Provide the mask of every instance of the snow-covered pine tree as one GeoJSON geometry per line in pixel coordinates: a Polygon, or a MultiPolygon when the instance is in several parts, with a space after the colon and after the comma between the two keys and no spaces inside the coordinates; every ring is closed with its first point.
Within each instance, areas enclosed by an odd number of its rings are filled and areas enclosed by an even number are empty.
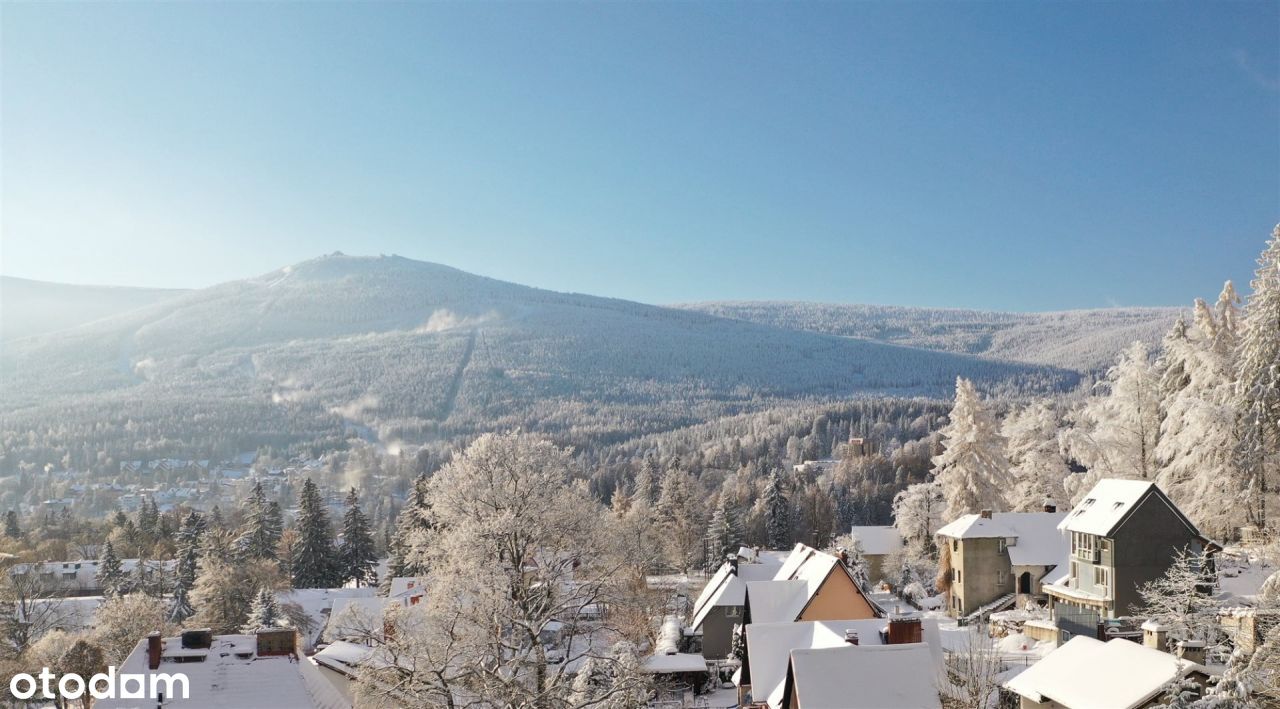
{"type": "Polygon", "coordinates": [[[698,485],[689,472],[673,467],[662,478],[658,500],[655,510],[656,518],[662,531],[668,560],[674,566],[684,571],[700,567],[705,553],[702,543],[704,524],[704,511],[698,485]]]}
{"type": "Polygon", "coordinates": [[[254,598],[247,620],[242,630],[245,633],[252,633],[260,629],[280,627],[285,626],[286,618],[280,609],[274,592],[267,588],[261,588],[254,598]]]}
{"type": "Polygon", "coordinates": [[[121,562],[115,551],[113,543],[108,539],[104,546],[97,573],[97,580],[102,589],[103,595],[107,597],[111,597],[119,595],[125,591],[128,580],[122,569],[121,562]]]}
{"type": "Polygon", "coordinates": [[[1249,499],[1255,502],[1250,511],[1252,520],[1263,528],[1267,527],[1266,497],[1269,493],[1269,476],[1280,458],[1280,225],[1277,225],[1258,261],[1259,266],[1245,310],[1241,340],[1237,358],[1238,406],[1241,416],[1241,433],[1237,461],[1248,482],[1249,499]]]}
{"type": "Polygon", "coordinates": [[[373,585],[377,583],[376,565],[377,561],[377,553],[369,522],[360,507],[357,490],[352,486],[347,497],[342,529],[342,545],[339,552],[341,566],[342,582],[355,581],[357,587],[363,585],[373,585]]]}
{"type": "Polygon", "coordinates": [[[1009,501],[1015,511],[1040,511],[1047,499],[1058,505],[1065,505],[1068,499],[1062,483],[1071,472],[1061,453],[1058,437],[1060,423],[1056,413],[1048,401],[1038,400],[1008,415],[1002,424],[1002,435],[1007,439],[1008,457],[1014,482],[1014,492],[1009,501]]]}
{"type": "Polygon", "coordinates": [[[767,542],[770,549],[788,549],[791,545],[791,532],[790,505],[784,487],[784,482],[780,471],[774,470],[770,475],[763,496],[767,542]]]}
{"type": "Polygon", "coordinates": [[[707,571],[715,571],[728,555],[735,553],[739,545],[740,537],[736,513],[729,495],[723,489],[719,496],[717,505],[709,524],[706,537],[707,551],[707,571]]]}
{"type": "Polygon", "coordinates": [[[382,581],[382,591],[388,591],[393,577],[418,577],[426,574],[427,568],[420,562],[421,556],[409,553],[417,537],[431,532],[435,527],[435,522],[428,496],[428,478],[423,474],[416,478],[405,507],[401,509],[396,519],[395,529],[387,545],[388,565],[386,577],[382,581]]]}
{"type": "Polygon", "coordinates": [[[198,572],[199,552],[205,527],[205,522],[198,512],[193,511],[184,519],[178,534],[177,564],[174,582],[174,595],[170,621],[180,623],[195,613],[190,603],[190,592],[194,586],[198,572]]]}
{"type": "Polygon", "coordinates": [[[1005,454],[1005,442],[994,417],[982,402],[972,382],[964,378],[957,378],[955,402],[949,417],[949,422],[940,432],[945,448],[943,453],[933,458],[934,478],[941,487],[948,517],[953,519],[967,513],[976,513],[983,509],[1000,509],[1006,507],[1005,493],[1012,488],[1013,481],[1005,454]]]}
{"type": "Polygon", "coordinates": [[[6,537],[13,539],[19,538],[21,535],[16,511],[11,509],[6,512],[4,526],[4,533],[6,537]]]}
{"type": "Polygon", "coordinates": [[[260,481],[255,483],[245,503],[244,512],[244,523],[239,536],[236,541],[236,548],[245,559],[268,559],[274,557],[281,532],[279,525],[272,518],[262,485],[260,481]]]}
{"type": "Polygon", "coordinates": [[[337,561],[334,551],[333,533],[318,488],[312,479],[306,478],[301,489],[297,523],[298,539],[292,558],[292,579],[294,588],[328,588],[339,584],[339,574],[337,561]]]}

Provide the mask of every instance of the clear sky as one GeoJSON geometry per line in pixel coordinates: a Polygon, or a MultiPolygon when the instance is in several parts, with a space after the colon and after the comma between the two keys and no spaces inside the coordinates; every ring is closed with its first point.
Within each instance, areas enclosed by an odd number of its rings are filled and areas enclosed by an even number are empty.
{"type": "Polygon", "coordinates": [[[327,252],[393,253],[531,285],[660,303],[712,299],[786,299],[1031,310],[1186,302],[1216,295],[1224,278],[1245,279],[1280,213],[1280,2],[1214,3],[536,3],[502,4],[2,3],[0,273],[56,281],[196,287],[257,274],[327,252]]]}

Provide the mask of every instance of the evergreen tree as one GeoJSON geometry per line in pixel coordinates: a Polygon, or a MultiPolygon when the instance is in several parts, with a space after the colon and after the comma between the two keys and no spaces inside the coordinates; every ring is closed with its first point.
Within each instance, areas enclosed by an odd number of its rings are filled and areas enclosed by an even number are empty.
{"type": "Polygon", "coordinates": [[[354,580],[357,586],[375,584],[377,580],[376,570],[377,554],[369,522],[358,504],[358,495],[356,489],[352,487],[347,497],[342,529],[342,544],[339,554],[343,582],[354,580]]]}
{"type": "Polygon", "coordinates": [[[396,519],[396,527],[387,546],[388,556],[387,576],[383,581],[384,590],[389,587],[392,579],[398,577],[417,577],[426,575],[427,569],[419,562],[410,560],[410,553],[415,537],[428,533],[436,527],[427,493],[428,479],[425,474],[421,474],[414,482],[410,497],[396,519]]]}
{"type": "Polygon", "coordinates": [[[189,595],[195,584],[198,572],[199,552],[205,526],[204,520],[198,513],[193,511],[184,520],[178,535],[178,554],[175,578],[173,607],[170,620],[178,624],[195,613],[189,602],[189,595]]]}
{"type": "Polygon", "coordinates": [[[1253,520],[1263,528],[1267,528],[1266,498],[1269,493],[1268,469],[1277,463],[1277,453],[1280,449],[1280,225],[1278,225],[1258,261],[1259,266],[1246,307],[1237,362],[1241,437],[1238,454],[1238,465],[1248,481],[1248,498],[1256,503],[1250,510],[1253,520]]]}
{"type": "Polygon", "coordinates": [[[698,484],[689,472],[673,467],[662,478],[656,511],[656,518],[661,529],[668,560],[683,571],[700,567],[705,550],[701,542],[704,530],[702,496],[698,490],[698,484]]]}
{"type": "Polygon", "coordinates": [[[785,493],[783,480],[778,470],[771,473],[765,489],[763,498],[767,543],[770,549],[788,549],[791,545],[791,532],[790,505],[785,493]]]}
{"type": "Polygon", "coordinates": [[[247,620],[241,632],[252,633],[260,629],[282,627],[286,625],[286,618],[280,609],[274,592],[266,588],[261,588],[254,598],[247,620]]]}
{"type": "Polygon", "coordinates": [[[984,509],[999,509],[1005,506],[1005,492],[1011,490],[1013,481],[1005,454],[1005,441],[992,414],[982,402],[971,381],[957,377],[955,402],[949,417],[949,423],[940,431],[945,447],[944,453],[933,458],[935,479],[941,487],[947,506],[946,514],[952,519],[984,509]]]}
{"type": "Polygon", "coordinates": [[[334,548],[333,535],[319,490],[311,478],[304,481],[300,495],[297,525],[298,539],[292,558],[292,580],[295,588],[328,588],[338,585],[340,574],[334,548]]]}
{"type": "Polygon", "coordinates": [[[138,515],[137,526],[141,543],[148,545],[155,542],[159,517],[158,509],[153,499],[149,497],[144,497],[138,515]]]}
{"type": "Polygon", "coordinates": [[[275,519],[266,500],[261,482],[256,481],[245,504],[244,515],[245,520],[236,543],[237,550],[245,559],[268,559],[274,557],[281,530],[275,519]]]}
{"type": "Polygon", "coordinates": [[[12,510],[8,510],[5,515],[4,530],[5,536],[14,539],[19,538],[21,535],[16,511],[12,510]]]}
{"type": "Polygon", "coordinates": [[[707,571],[714,571],[730,555],[736,552],[741,536],[737,520],[737,515],[729,495],[723,489],[719,496],[718,503],[709,524],[706,537],[707,551],[707,571]]]}
{"type": "Polygon", "coordinates": [[[127,583],[127,579],[122,569],[121,561],[116,554],[112,541],[108,540],[105,544],[98,568],[97,579],[103,590],[103,595],[107,597],[117,596],[124,592],[127,583]]]}

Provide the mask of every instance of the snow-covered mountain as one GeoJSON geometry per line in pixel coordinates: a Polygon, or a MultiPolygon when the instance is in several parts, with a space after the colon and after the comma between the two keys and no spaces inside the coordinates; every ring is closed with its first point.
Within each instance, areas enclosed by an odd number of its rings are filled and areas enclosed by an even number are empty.
{"type": "Polygon", "coordinates": [[[681,304],[675,307],[772,326],[985,357],[1060,367],[1085,372],[1101,371],[1113,364],[1117,353],[1136,340],[1157,344],[1183,310],[1171,307],[1117,308],[1035,313],[1023,313],[870,305],[756,301],[681,304]]]}
{"type": "Polygon", "coordinates": [[[73,329],[10,341],[0,356],[0,399],[6,431],[56,423],[74,433],[124,427],[194,445],[223,445],[216,431],[249,438],[243,444],[322,436],[346,424],[384,439],[418,440],[454,433],[517,426],[615,440],[788,401],[885,394],[946,395],[959,374],[994,388],[1041,390],[1074,386],[1077,373],[1056,367],[1008,362],[803,331],[691,311],[526,287],[398,257],[364,258],[334,254],[252,278],[185,293],[73,329]]]}

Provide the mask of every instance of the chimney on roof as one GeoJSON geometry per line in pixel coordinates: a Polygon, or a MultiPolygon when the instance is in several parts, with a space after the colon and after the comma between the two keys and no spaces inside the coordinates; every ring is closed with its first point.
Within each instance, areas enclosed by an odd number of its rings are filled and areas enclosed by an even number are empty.
{"type": "Polygon", "coordinates": [[[739,561],[737,555],[731,554],[726,557],[729,568],[730,575],[736,576],[738,573],[738,567],[739,561]]]}
{"type": "Polygon", "coordinates": [[[1190,662],[1201,664],[1205,663],[1205,643],[1201,641],[1184,640],[1177,643],[1177,656],[1190,662]]]}
{"type": "Polygon", "coordinates": [[[988,509],[984,509],[980,511],[980,517],[983,519],[992,519],[992,510],[988,509]]]}
{"type": "Polygon", "coordinates": [[[845,566],[849,566],[849,555],[846,549],[842,547],[840,547],[837,552],[837,555],[841,563],[845,566]]]}
{"type": "Polygon", "coordinates": [[[1047,513],[1052,513],[1056,512],[1056,505],[1052,499],[1053,498],[1046,497],[1042,503],[1043,507],[1043,511],[1047,513]]]}
{"type": "Polygon", "coordinates": [[[891,645],[895,644],[916,643],[922,642],[922,624],[919,616],[899,614],[890,615],[888,624],[887,643],[891,645]]]}
{"type": "Polygon", "coordinates": [[[851,645],[859,645],[860,643],[858,632],[853,629],[846,629],[844,636],[845,642],[851,645]]]}
{"type": "Polygon", "coordinates": [[[156,631],[151,633],[147,636],[148,660],[148,669],[155,670],[159,668],[161,661],[163,642],[160,632],[156,631]]]}

